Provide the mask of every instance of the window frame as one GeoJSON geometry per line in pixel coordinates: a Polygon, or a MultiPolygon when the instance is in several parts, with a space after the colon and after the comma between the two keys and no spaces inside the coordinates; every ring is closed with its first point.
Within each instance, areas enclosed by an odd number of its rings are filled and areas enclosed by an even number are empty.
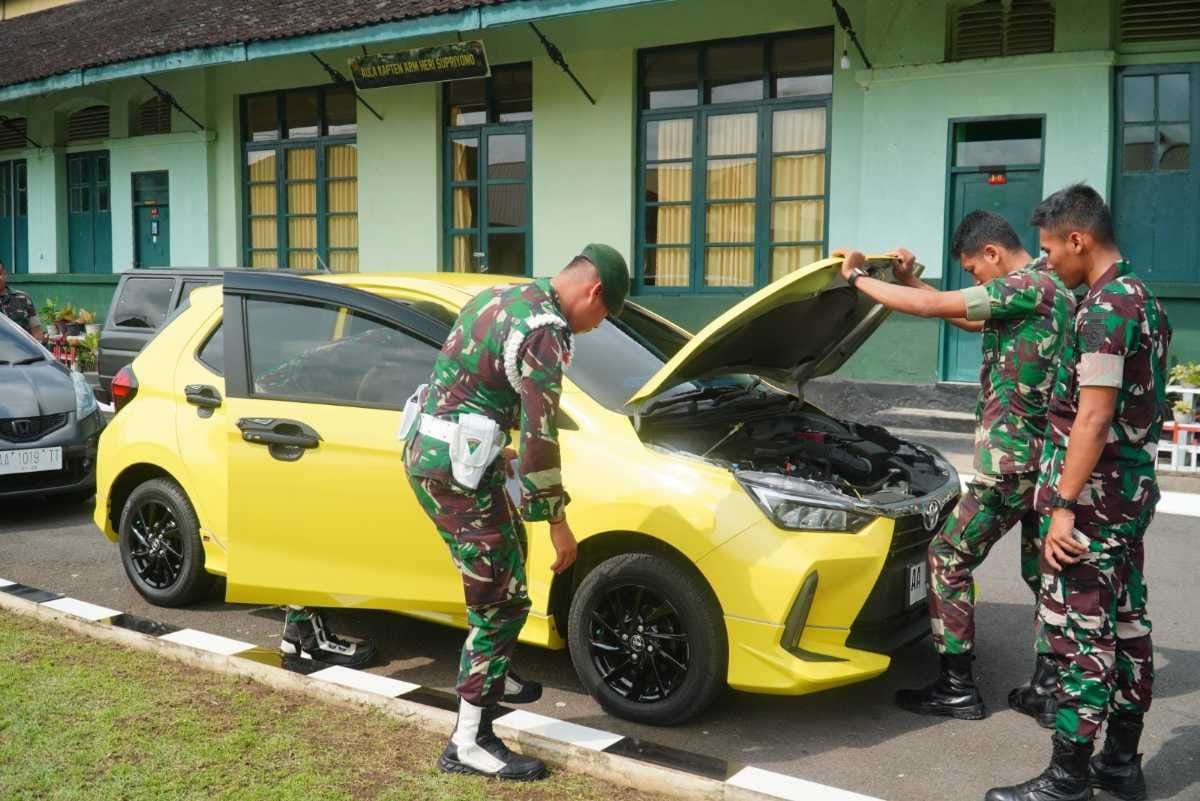
{"type": "MultiPolygon", "coordinates": [[[[530,72],[531,102],[530,117],[534,114],[532,107],[533,63],[527,61],[493,66],[493,74],[484,78],[485,122],[471,125],[452,125],[450,92],[452,82],[444,82],[442,90],[442,212],[442,272],[453,273],[453,241],[456,236],[476,236],[475,252],[482,252],[486,262],[488,235],[493,234],[519,234],[525,237],[523,271],[517,276],[532,277],[534,239],[532,235],[532,149],[533,119],[504,122],[499,121],[496,111],[495,71],[528,68],[530,72]],[[488,179],[487,141],[491,135],[519,134],[525,137],[525,173],[522,179],[488,179]],[[525,186],[524,225],[519,227],[490,226],[486,189],[492,185],[521,185],[525,186]],[[457,181],[452,178],[453,141],[472,138],[478,141],[478,166],[476,179],[472,181],[457,181]],[[453,220],[453,191],[460,188],[473,188],[476,192],[477,225],[471,228],[455,228],[453,220]]],[[[472,271],[478,265],[473,262],[472,271]]]]}
{"type": "MultiPolygon", "coordinates": [[[[1148,177],[1192,175],[1194,180],[1200,181],[1200,71],[1200,62],[1170,62],[1164,63],[1119,66],[1112,71],[1112,133],[1110,137],[1111,156],[1107,194],[1118,239],[1121,238],[1123,177],[1128,176],[1143,179],[1148,177]],[[1159,170],[1156,162],[1154,170],[1126,172],[1124,168],[1124,130],[1126,125],[1149,125],[1157,129],[1160,124],[1158,118],[1158,83],[1156,79],[1154,97],[1155,119],[1149,122],[1124,122],[1124,77],[1157,76],[1182,73],[1190,76],[1190,117],[1187,123],[1190,128],[1191,140],[1189,144],[1190,170],[1159,170]]],[[[1161,278],[1147,277],[1146,282],[1162,298],[1191,298],[1200,293],[1200,268],[1196,268],[1190,276],[1161,278]]],[[[1194,201],[1200,211],[1200,199],[1194,201]]]]}
{"type": "MultiPolygon", "coordinates": [[[[348,179],[328,177],[326,166],[326,149],[332,145],[352,145],[357,148],[357,110],[355,120],[355,134],[326,134],[329,124],[326,108],[327,90],[340,88],[336,83],[317,85],[244,94],[239,97],[241,152],[241,218],[243,267],[253,268],[253,254],[270,252],[272,248],[253,248],[251,233],[253,219],[270,217],[272,215],[251,215],[251,189],[255,186],[274,184],[276,201],[275,226],[276,230],[275,269],[287,268],[290,251],[308,252],[308,249],[289,247],[288,222],[291,217],[304,218],[311,216],[316,218],[316,269],[330,269],[330,257],[333,252],[361,252],[361,237],[354,248],[330,247],[328,230],[331,217],[352,216],[347,212],[329,212],[328,207],[328,182],[348,179]],[[312,148],[316,151],[315,178],[316,190],[314,215],[290,215],[287,210],[287,190],[289,183],[307,183],[311,179],[288,179],[286,171],[287,151],[299,148],[312,148]],[[286,120],[286,98],[289,93],[317,92],[317,116],[318,136],[288,139],[286,120]],[[279,136],[275,139],[256,142],[249,139],[247,106],[250,100],[273,95],[276,99],[276,120],[279,136]],[[251,181],[248,160],[251,152],[275,152],[275,172],[273,181],[251,181]]],[[[359,176],[356,168],[356,193],[359,176]]],[[[357,219],[360,213],[356,210],[353,216],[357,219]]]]}
{"type": "Polygon", "coordinates": [[[364,409],[402,410],[405,399],[399,399],[395,405],[282,396],[261,397],[254,393],[250,370],[247,307],[248,300],[330,306],[383,323],[440,351],[451,329],[399,300],[347,286],[312,281],[288,274],[248,271],[226,275],[223,285],[223,323],[228,325],[224,333],[225,381],[226,395],[256,402],[282,402],[364,409]]]}
{"type": "MultiPolygon", "coordinates": [[[[776,247],[818,247],[823,256],[828,254],[832,129],[832,85],[830,93],[776,98],[771,68],[773,42],[801,35],[834,31],[828,26],[749,36],[709,40],[637,50],[637,90],[634,97],[635,110],[634,251],[633,295],[665,296],[698,294],[745,296],[770,283],[772,250],[776,247]],[[743,243],[706,243],[707,177],[707,141],[708,121],[711,117],[756,111],[758,144],[755,180],[754,284],[743,286],[705,286],[706,249],[747,246],[743,243]],[[691,201],[661,204],[646,202],[647,122],[692,118],[692,159],[659,159],[655,163],[688,163],[692,166],[691,201]],[[762,99],[713,103],[707,74],[708,49],[744,42],[762,42],[762,99]],[[642,61],[648,54],[696,49],[698,104],[650,109],[642,61]],[[773,153],[773,113],[806,108],[823,108],[825,112],[825,147],[820,150],[773,153]],[[771,196],[774,155],[824,154],[823,196],[771,196]],[[771,203],[797,199],[823,201],[822,242],[798,241],[771,242],[771,203]],[[648,245],[646,241],[646,210],[662,205],[677,205],[690,207],[689,243],[685,245],[648,245]],[[647,286],[645,282],[646,252],[663,248],[688,252],[688,286],[647,286]]],[[[831,52],[830,75],[834,72],[831,52]]]]}

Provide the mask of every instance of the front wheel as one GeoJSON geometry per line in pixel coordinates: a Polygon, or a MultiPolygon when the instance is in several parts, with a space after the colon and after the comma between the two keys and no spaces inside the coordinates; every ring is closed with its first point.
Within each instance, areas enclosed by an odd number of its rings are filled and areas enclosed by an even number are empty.
{"type": "Polygon", "coordinates": [[[638,553],[615,556],[598,565],[582,582],[571,604],[568,626],[568,640],[572,662],[582,682],[605,710],[619,717],[651,725],[677,725],[707,709],[725,686],[727,645],[722,616],[709,588],[699,579],[669,559],[654,554],[638,553]]]}
{"type": "Polygon", "coordinates": [[[169,607],[181,606],[200,599],[209,587],[209,578],[204,569],[204,553],[199,534],[199,522],[189,499],[178,485],[167,479],[153,479],[140,485],[130,494],[122,511],[119,526],[119,546],[124,569],[135,589],[152,604],[169,607]]]}

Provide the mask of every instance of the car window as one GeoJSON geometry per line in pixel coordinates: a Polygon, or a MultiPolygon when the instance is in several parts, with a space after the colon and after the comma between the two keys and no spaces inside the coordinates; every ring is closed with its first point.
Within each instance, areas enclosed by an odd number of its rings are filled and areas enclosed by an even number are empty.
{"type": "Polygon", "coordinates": [[[253,396],[313,402],[400,408],[419,384],[428,382],[439,348],[417,338],[402,329],[346,307],[269,300],[249,299],[246,303],[246,323],[253,396]]]}
{"type": "Polygon", "coordinates": [[[123,285],[111,323],[115,326],[150,329],[158,328],[166,318],[175,278],[165,277],[128,278],[123,285]]]}
{"type": "Polygon", "coordinates": [[[223,323],[219,323],[217,327],[210,335],[197,353],[197,359],[203,364],[218,375],[223,376],[224,370],[223,323]]]}

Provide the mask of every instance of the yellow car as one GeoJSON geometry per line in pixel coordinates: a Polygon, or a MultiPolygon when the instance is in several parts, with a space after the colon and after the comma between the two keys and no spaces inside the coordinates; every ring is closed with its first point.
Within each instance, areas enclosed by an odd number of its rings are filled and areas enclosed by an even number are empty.
{"type": "MultiPolygon", "coordinates": [[[[533,609],[520,641],[569,651],[582,682],[610,713],[647,724],[677,724],[704,710],[726,685],[745,691],[797,695],[868,679],[887,669],[890,650],[926,632],[925,551],[932,534],[959,497],[959,478],[936,452],[895,439],[879,427],[837,420],[802,400],[804,382],[837,369],[880,323],[885,312],[840,280],[837,260],[824,260],[786,277],[749,297],[694,336],[632,303],[618,319],[578,338],[564,386],[559,423],[571,524],[580,543],[578,562],[559,577],[548,569],[554,558],[545,523],[529,525],[528,582],[533,609]]],[[[397,433],[403,401],[428,375],[458,308],[498,277],[440,274],[313,276],[231,270],[221,287],[201,288],[112,385],[118,412],[100,439],[95,523],[118,547],[128,577],[142,595],[155,604],[180,605],[198,597],[211,574],[225,576],[228,602],[382,609],[465,628],[461,577],[405,480],[397,433]]],[[[890,278],[886,261],[873,261],[876,274],[890,278]]]]}

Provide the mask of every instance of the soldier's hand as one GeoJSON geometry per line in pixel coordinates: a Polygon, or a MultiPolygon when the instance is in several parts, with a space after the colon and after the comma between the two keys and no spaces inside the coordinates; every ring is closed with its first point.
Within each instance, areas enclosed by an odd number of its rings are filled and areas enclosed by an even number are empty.
{"type": "Polygon", "coordinates": [[[841,274],[844,279],[849,279],[851,272],[857,267],[863,267],[865,264],[865,257],[862,252],[848,248],[840,248],[833,251],[831,256],[844,259],[841,268],[841,274]]]}
{"type": "Polygon", "coordinates": [[[902,283],[909,283],[914,277],[913,273],[915,262],[915,254],[902,247],[898,247],[886,254],[894,260],[894,276],[902,283]]]}
{"type": "Polygon", "coordinates": [[[1044,555],[1048,564],[1057,571],[1062,571],[1065,565],[1077,564],[1083,554],[1088,551],[1088,547],[1074,538],[1074,516],[1069,510],[1056,509],[1052,514],[1044,545],[1044,555]]]}
{"type": "Polygon", "coordinates": [[[564,516],[562,521],[550,524],[550,538],[556,553],[556,560],[551,566],[551,571],[557,574],[561,573],[571,566],[576,560],[578,546],[572,531],[564,516]]]}
{"type": "Polygon", "coordinates": [[[513,466],[513,462],[518,459],[518,455],[517,451],[511,448],[504,448],[499,455],[503,459],[505,475],[509,478],[515,478],[513,466]]]}

